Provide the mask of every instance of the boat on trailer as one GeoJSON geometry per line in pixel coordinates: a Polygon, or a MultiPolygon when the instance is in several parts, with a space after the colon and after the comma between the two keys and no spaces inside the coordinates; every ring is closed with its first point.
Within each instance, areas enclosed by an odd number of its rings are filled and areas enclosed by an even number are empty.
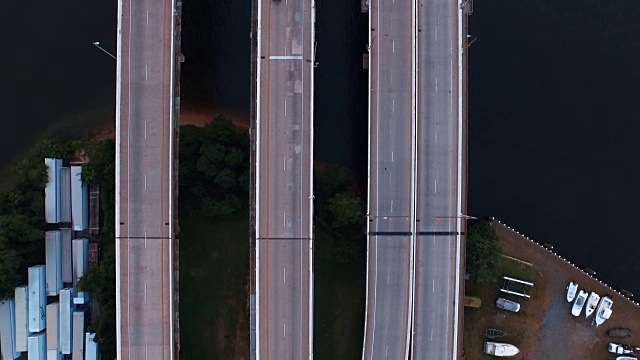
{"type": "Polygon", "coordinates": [[[508,357],[517,355],[519,353],[519,349],[515,346],[511,344],[494,342],[485,342],[484,350],[486,354],[492,355],[498,357],[508,357]]]}
{"type": "Polygon", "coordinates": [[[573,301],[575,298],[576,294],[578,290],[578,284],[573,282],[570,282],[567,287],[566,299],[569,303],[573,301]]]}
{"type": "Polygon", "coordinates": [[[597,293],[593,292],[592,291],[586,303],[585,312],[585,317],[589,317],[595,310],[599,302],[600,298],[600,297],[597,293]]]}
{"type": "Polygon", "coordinates": [[[580,290],[578,294],[575,299],[571,312],[573,316],[579,316],[581,313],[586,301],[588,295],[584,290],[580,290]]]}
{"type": "Polygon", "coordinates": [[[596,314],[594,320],[595,325],[598,326],[600,325],[610,317],[612,312],[611,308],[613,303],[612,299],[607,296],[603,296],[596,310],[596,314]]]}

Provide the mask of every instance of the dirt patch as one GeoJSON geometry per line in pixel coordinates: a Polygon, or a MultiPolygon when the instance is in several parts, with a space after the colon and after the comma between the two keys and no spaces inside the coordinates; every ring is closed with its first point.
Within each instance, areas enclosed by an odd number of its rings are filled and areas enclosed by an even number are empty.
{"type": "Polygon", "coordinates": [[[535,359],[534,355],[536,347],[535,337],[542,325],[542,317],[540,316],[548,305],[545,298],[540,295],[546,293],[547,281],[541,276],[536,268],[513,259],[503,257],[500,262],[500,274],[535,283],[530,293],[530,299],[507,294],[500,292],[497,283],[480,286],[473,284],[467,284],[466,291],[467,295],[480,297],[483,305],[478,309],[465,308],[464,339],[465,359],[487,359],[492,358],[482,352],[485,339],[484,334],[484,329],[499,329],[508,335],[492,340],[494,341],[512,343],[520,349],[519,359],[535,359]],[[519,313],[515,313],[495,308],[495,301],[499,297],[518,302],[521,306],[519,313]]]}
{"type": "Polygon", "coordinates": [[[243,129],[249,129],[249,124],[248,120],[236,114],[231,114],[227,112],[222,112],[208,109],[190,109],[181,111],[180,118],[180,125],[190,125],[202,127],[214,120],[217,116],[222,116],[226,119],[230,120],[236,127],[243,129]]]}
{"type": "Polygon", "coordinates": [[[485,295],[490,297],[491,289],[479,289],[483,302],[483,308],[475,310],[465,309],[465,317],[469,314],[465,321],[465,339],[466,359],[483,359],[482,349],[477,346],[483,342],[482,329],[494,324],[512,335],[501,339],[505,342],[512,343],[520,348],[521,352],[515,359],[603,359],[608,357],[607,344],[613,342],[636,345],[640,343],[640,307],[602,283],[541,246],[501,224],[494,221],[493,226],[500,240],[504,254],[533,264],[539,273],[540,279],[532,280],[535,284],[531,299],[521,301],[523,314],[504,314],[491,309],[494,305],[485,303],[485,295]],[[567,303],[565,296],[566,287],[569,281],[577,282],[582,290],[610,296],[614,302],[612,317],[601,326],[597,327],[593,325],[593,315],[589,318],[585,318],[584,313],[577,317],[570,315],[571,304],[567,303]],[[624,340],[608,338],[606,333],[608,329],[622,326],[632,329],[632,337],[624,340]]]}

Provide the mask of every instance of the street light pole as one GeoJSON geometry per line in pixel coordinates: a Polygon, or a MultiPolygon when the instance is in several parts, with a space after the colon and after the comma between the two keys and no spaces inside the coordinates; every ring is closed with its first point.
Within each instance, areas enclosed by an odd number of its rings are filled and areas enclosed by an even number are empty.
{"type": "Polygon", "coordinates": [[[439,222],[441,219],[446,218],[460,219],[471,220],[477,220],[478,218],[476,217],[464,214],[461,214],[457,216],[440,216],[436,217],[436,222],[439,222]]]}
{"type": "Polygon", "coordinates": [[[105,53],[114,59],[114,60],[117,59],[116,56],[115,56],[100,46],[100,42],[96,42],[98,41],[92,43],[92,44],[105,53]]]}
{"type": "Polygon", "coordinates": [[[471,41],[467,43],[466,47],[470,47],[472,43],[476,41],[477,39],[477,37],[472,35],[467,35],[467,39],[471,39],[471,41]]]}

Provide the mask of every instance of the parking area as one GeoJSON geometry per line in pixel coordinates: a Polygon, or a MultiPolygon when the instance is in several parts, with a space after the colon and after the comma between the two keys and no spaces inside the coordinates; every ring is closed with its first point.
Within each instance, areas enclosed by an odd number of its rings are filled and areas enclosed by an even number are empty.
{"type": "Polygon", "coordinates": [[[514,359],[609,359],[607,348],[609,342],[638,345],[640,341],[640,308],[599,282],[548,251],[495,221],[493,226],[497,233],[506,256],[501,262],[501,274],[534,283],[529,299],[499,292],[498,287],[501,283],[497,280],[495,286],[478,287],[469,283],[467,287],[467,295],[478,296],[482,299],[482,307],[478,309],[465,308],[465,359],[480,359],[491,358],[483,354],[482,345],[485,339],[483,332],[485,328],[495,328],[503,331],[509,335],[493,340],[517,345],[521,352],[514,359]],[[571,304],[566,302],[566,287],[569,281],[577,282],[581,290],[610,296],[614,301],[612,317],[599,327],[593,326],[593,315],[585,319],[584,312],[578,317],[571,316],[571,304]],[[499,296],[520,303],[522,309],[517,313],[496,309],[495,301],[499,296]],[[612,339],[607,336],[607,330],[616,327],[626,327],[632,329],[632,336],[625,339],[612,339]]]}

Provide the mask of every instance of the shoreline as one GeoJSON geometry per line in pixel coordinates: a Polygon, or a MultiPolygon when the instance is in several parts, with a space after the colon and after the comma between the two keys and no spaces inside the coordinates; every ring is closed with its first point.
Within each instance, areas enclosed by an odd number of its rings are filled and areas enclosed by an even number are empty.
{"type": "MultiPolygon", "coordinates": [[[[496,328],[506,330],[511,335],[497,340],[516,345],[521,350],[519,358],[550,359],[575,359],[588,360],[605,358],[608,354],[606,345],[610,342],[629,344],[640,344],[640,305],[622,294],[611,286],[585,271],[567,259],[492,217],[491,224],[501,244],[503,257],[524,265],[529,264],[537,274],[528,280],[534,283],[530,299],[525,299],[498,292],[499,283],[488,284],[480,287],[479,294],[466,294],[473,296],[478,295],[482,297],[483,306],[479,309],[465,309],[465,317],[469,322],[464,341],[466,359],[483,359],[481,345],[484,341],[481,333],[483,328],[496,328]],[[610,297],[614,303],[612,316],[600,326],[594,327],[593,320],[595,314],[586,319],[584,313],[577,317],[570,314],[572,304],[566,301],[566,287],[570,280],[577,283],[580,289],[610,297]],[[495,309],[494,303],[496,297],[504,297],[522,304],[522,309],[519,314],[510,313],[495,309]],[[626,339],[616,339],[608,337],[607,330],[618,327],[631,328],[633,336],[626,339]]],[[[514,276],[508,270],[499,275],[514,276]]]]}

